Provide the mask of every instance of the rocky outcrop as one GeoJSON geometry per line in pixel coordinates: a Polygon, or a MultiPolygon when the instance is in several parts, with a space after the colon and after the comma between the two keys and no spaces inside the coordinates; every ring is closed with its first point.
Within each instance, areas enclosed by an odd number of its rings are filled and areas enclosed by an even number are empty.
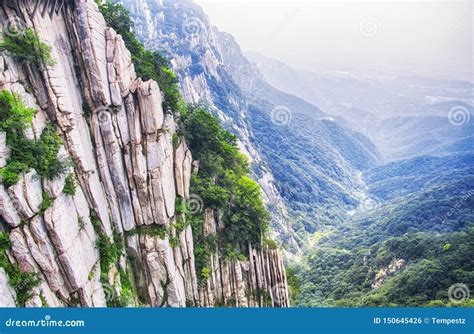
{"type": "MultiPolygon", "coordinates": [[[[65,175],[50,181],[40,178],[33,170],[23,176],[18,183],[8,188],[0,184],[0,230],[8,231],[12,247],[7,251],[8,260],[25,272],[38,273],[41,283],[34,288],[25,306],[100,306],[113,305],[127,293],[127,305],[182,306],[188,305],[217,306],[221,300],[228,306],[288,306],[285,272],[277,252],[269,249],[257,250],[250,248],[248,261],[225,260],[215,253],[213,273],[221,277],[198,283],[194,261],[194,244],[191,226],[176,228],[178,216],[175,212],[175,199],[185,200],[190,197],[189,189],[193,165],[192,154],[184,141],[173,147],[173,135],[176,127],[172,113],[163,111],[160,88],[155,81],[143,81],[136,76],[130,53],[126,48],[120,35],[108,27],[93,0],[79,0],[51,15],[33,15],[33,6],[28,2],[21,2],[18,8],[0,7],[0,22],[18,22],[35,30],[42,41],[49,45],[56,64],[46,67],[19,63],[5,53],[0,54],[0,90],[7,89],[19,95],[28,106],[38,111],[34,118],[32,129],[25,134],[37,140],[46,124],[53,122],[64,140],[59,155],[75,162],[68,172],[78,181],[75,195],[64,193],[65,175]],[[109,244],[123,244],[125,249],[119,260],[103,273],[103,261],[96,245],[105,238],[109,244]],[[45,209],[40,207],[46,198],[51,198],[51,205],[45,209]],[[133,291],[126,290],[124,285],[127,280],[132,281],[133,291]],[[271,297],[265,300],[263,291],[271,297]]],[[[12,306],[15,299],[15,292],[9,284],[7,274],[0,267],[0,306],[12,306]]],[[[5,166],[9,152],[4,134],[0,132],[0,168],[5,166]]]]}
{"type": "Polygon", "coordinates": [[[381,287],[385,280],[394,275],[398,272],[404,269],[406,265],[406,261],[404,259],[400,259],[398,260],[393,260],[387,267],[381,268],[374,278],[374,282],[371,284],[372,289],[377,289],[381,287]]]}
{"type": "MultiPolygon", "coordinates": [[[[248,254],[246,258],[240,260],[238,257],[222,258],[218,249],[211,256],[210,274],[208,279],[199,286],[200,306],[211,306],[215,305],[245,307],[289,307],[289,298],[285,270],[281,259],[277,251],[266,246],[262,246],[257,250],[248,244],[248,249],[243,252],[248,254]]],[[[204,230],[204,236],[214,235],[225,226],[220,225],[212,210],[207,209],[205,213],[204,230]]]]}

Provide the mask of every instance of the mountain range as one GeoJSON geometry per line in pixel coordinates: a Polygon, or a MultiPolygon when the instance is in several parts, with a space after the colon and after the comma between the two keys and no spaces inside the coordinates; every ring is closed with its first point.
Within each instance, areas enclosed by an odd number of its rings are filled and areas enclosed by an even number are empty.
{"type": "Polygon", "coordinates": [[[243,51],[235,37],[215,27],[201,7],[191,0],[159,0],[69,1],[58,9],[48,1],[39,2],[46,9],[39,13],[25,0],[0,5],[0,20],[5,23],[0,51],[0,306],[166,307],[409,306],[474,306],[468,294],[474,285],[474,221],[473,82],[422,77],[410,73],[329,71],[322,73],[293,67],[268,55],[243,51]]]}
{"type": "Polygon", "coordinates": [[[473,127],[470,117],[473,111],[472,95],[474,84],[466,81],[427,78],[393,72],[369,73],[330,72],[318,74],[307,70],[295,69],[282,62],[253,52],[243,53],[233,36],[214,27],[200,7],[190,1],[138,1],[120,1],[130,10],[138,37],[150,48],[165,53],[177,74],[186,100],[191,103],[206,104],[227,128],[238,136],[242,149],[251,159],[253,174],[265,191],[267,204],[273,215],[273,229],[287,254],[291,273],[295,274],[293,291],[296,305],[415,305],[431,303],[446,303],[446,294],[439,295],[439,291],[447,291],[450,284],[461,281],[472,284],[472,261],[446,270],[447,280],[415,293],[406,302],[391,296],[399,275],[422,266],[423,261],[434,261],[433,254],[406,259],[403,253],[389,252],[383,261],[372,261],[392,238],[429,238],[460,238],[461,257],[465,257],[464,248],[472,250],[472,245],[465,245],[465,237],[456,233],[472,233],[473,127]],[[339,251],[359,270],[359,281],[350,281],[352,267],[341,264],[336,273],[329,271],[335,259],[328,255],[339,251]],[[338,284],[350,284],[359,293],[354,296],[335,293],[338,284]],[[391,273],[382,279],[376,274],[386,271],[391,273]],[[331,287],[318,283],[325,280],[332,282],[331,287]],[[405,263],[392,271],[386,268],[396,267],[395,263],[405,263]]]}

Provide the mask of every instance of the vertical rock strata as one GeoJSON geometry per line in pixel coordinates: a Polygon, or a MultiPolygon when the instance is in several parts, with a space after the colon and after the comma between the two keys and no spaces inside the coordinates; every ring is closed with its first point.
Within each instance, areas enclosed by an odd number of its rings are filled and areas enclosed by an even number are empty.
{"type": "MultiPolygon", "coordinates": [[[[77,180],[77,188],[73,197],[63,192],[65,176],[50,181],[40,178],[34,170],[23,175],[18,183],[7,188],[0,184],[0,230],[8,231],[12,247],[6,253],[8,260],[17,264],[22,271],[39,273],[41,283],[32,290],[25,306],[106,306],[113,298],[123,294],[122,277],[130,272],[134,297],[129,300],[132,305],[168,306],[289,306],[284,267],[278,252],[264,247],[258,250],[249,247],[249,257],[246,261],[224,260],[217,251],[213,256],[211,276],[206,282],[198,282],[194,261],[193,233],[189,224],[182,232],[172,228],[176,223],[175,198],[188,199],[192,167],[192,155],[185,142],[173,147],[174,120],[172,115],[163,112],[160,88],[155,81],[143,81],[136,76],[130,53],[125,47],[120,35],[106,25],[93,0],[80,0],[52,16],[31,15],[33,2],[20,2],[19,12],[7,7],[0,7],[0,22],[19,21],[34,29],[42,40],[51,47],[55,64],[43,69],[19,63],[4,53],[0,54],[0,90],[7,89],[21,96],[26,104],[38,111],[34,118],[32,129],[25,135],[38,139],[47,122],[54,122],[63,139],[60,155],[71,158],[75,166],[69,170],[77,180]],[[124,242],[125,250],[117,264],[112,265],[105,278],[101,274],[101,258],[96,245],[101,236],[116,241],[115,234],[124,242]],[[53,202],[43,213],[40,207],[46,193],[53,202]],[[149,227],[169,231],[164,236],[145,232],[149,227]],[[170,237],[179,239],[178,245],[170,246],[170,237]]],[[[0,306],[14,306],[16,298],[15,291],[10,285],[8,275],[0,267],[0,306]]],[[[0,168],[5,166],[9,152],[4,133],[0,132],[0,168]]],[[[204,229],[214,234],[217,227],[212,213],[207,210],[204,229]]]]}

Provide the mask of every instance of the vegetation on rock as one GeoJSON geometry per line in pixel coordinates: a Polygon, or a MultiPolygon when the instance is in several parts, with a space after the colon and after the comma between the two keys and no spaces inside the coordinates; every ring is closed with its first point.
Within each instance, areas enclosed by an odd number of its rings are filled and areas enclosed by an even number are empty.
{"type": "Polygon", "coordinates": [[[202,278],[206,278],[208,271],[207,265],[211,254],[217,247],[229,254],[240,254],[240,249],[247,249],[248,243],[260,248],[262,241],[262,237],[267,233],[270,219],[269,214],[264,205],[259,185],[248,177],[250,169],[246,159],[238,150],[236,137],[221,127],[217,119],[201,107],[189,107],[189,111],[181,116],[181,130],[195,158],[200,161],[199,172],[192,176],[190,192],[202,199],[204,207],[212,209],[217,214],[226,227],[218,231],[217,238],[203,235],[202,228],[204,221],[201,212],[193,216],[188,214],[187,219],[191,220],[195,242],[196,267],[202,278]]]}
{"type": "Polygon", "coordinates": [[[0,130],[6,133],[6,143],[10,150],[10,155],[7,161],[7,165],[0,169],[3,184],[8,187],[18,182],[21,173],[26,173],[31,169],[35,169],[39,175],[47,179],[51,180],[64,173],[70,165],[69,159],[57,157],[62,142],[61,138],[53,124],[48,124],[44,129],[38,141],[27,138],[24,134],[24,130],[31,126],[32,118],[35,113],[33,109],[26,107],[19,96],[7,90],[3,90],[0,94],[0,130]]]}
{"type": "Polygon", "coordinates": [[[55,64],[55,60],[51,57],[51,47],[41,41],[37,33],[29,27],[24,29],[18,29],[13,33],[3,35],[3,39],[0,43],[0,51],[6,51],[16,60],[28,64],[35,64],[40,66],[43,65],[50,66],[55,64]]]}
{"type": "Polygon", "coordinates": [[[108,26],[112,27],[117,33],[121,35],[127,48],[130,52],[135,69],[138,76],[145,80],[151,79],[157,82],[164,95],[163,108],[169,112],[179,112],[187,107],[179,91],[176,75],[169,68],[168,60],[157,52],[153,52],[145,49],[143,45],[137,38],[133,32],[133,24],[128,12],[122,4],[109,2],[98,4],[100,10],[106,21],[108,26]]]}
{"type": "MultiPolygon", "coordinates": [[[[178,83],[175,75],[169,68],[167,60],[159,53],[146,50],[133,32],[133,25],[128,12],[121,4],[107,2],[98,5],[108,25],[116,30],[122,37],[126,46],[130,51],[137,75],[145,79],[152,79],[157,82],[165,97],[163,104],[165,110],[175,112],[179,129],[173,136],[173,145],[176,147],[181,137],[185,138],[189,145],[194,158],[200,162],[199,172],[192,176],[191,193],[202,199],[204,207],[212,209],[223,221],[226,227],[215,236],[204,236],[202,229],[204,220],[203,211],[192,212],[183,201],[177,203],[177,214],[185,214],[185,219],[177,218],[177,230],[183,230],[187,223],[192,225],[195,243],[196,268],[201,277],[206,279],[210,272],[208,267],[210,255],[218,247],[231,257],[243,258],[240,249],[246,249],[249,243],[257,247],[261,247],[263,235],[268,231],[270,218],[262,200],[260,188],[257,183],[249,178],[250,168],[246,159],[239,151],[236,137],[222,128],[217,119],[203,108],[195,106],[186,106],[178,88],[178,83]]],[[[179,241],[166,230],[143,228],[136,229],[138,233],[157,233],[161,236],[169,233],[170,243],[175,248],[179,241]]]]}
{"type": "Polygon", "coordinates": [[[74,176],[74,174],[69,174],[65,179],[65,183],[63,188],[63,192],[71,196],[74,196],[76,192],[76,182],[74,176]]]}
{"type": "Polygon", "coordinates": [[[16,293],[16,305],[24,307],[26,302],[31,296],[31,290],[40,283],[40,278],[38,273],[31,273],[22,271],[19,267],[17,263],[11,263],[8,258],[6,253],[11,247],[11,242],[9,238],[9,234],[5,232],[0,232],[0,265],[5,271],[9,279],[9,283],[16,293]]]}

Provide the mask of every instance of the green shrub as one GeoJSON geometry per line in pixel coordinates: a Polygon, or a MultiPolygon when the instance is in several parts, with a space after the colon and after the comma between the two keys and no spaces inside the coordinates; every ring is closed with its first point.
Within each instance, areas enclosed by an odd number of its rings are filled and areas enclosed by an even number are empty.
{"type": "Polygon", "coordinates": [[[236,137],[221,127],[217,119],[201,107],[190,106],[187,113],[180,114],[181,130],[194,156],[200,163],[198,174],[192,175],[190,192],[200,198],[206,208],[211,208],[223,220],[225,228],[215,236],[204,237],[202,232],[203,222],[202,212],[192,213],[182,205],[177,205],[177,213],[186,213],[186,218],[191,224],[195,241],[195,252],[196,270],[199,274],[201,279],[205,279],[206,269],[209,264],[210,256],[216,249],[217,244],[224,252],[224,256],[231,258],[242,259],[246,258],[239,249],[246,249],[249,242],[255,247],[260,247],[262,238],[267,233],[270,219],[269,214],[264,205],[259,185],[248,177],[250,170],[247,160],[238,150],[236,137]]]}
{"type": "Polygon", "coordinates": [[[172,140],[173,148],[176,149],[180,143],[181,138],[180,137],[177,133],[173,133],[172,140]]]}
{"type": "Polygon", "coordinates": [[[3,251],[7,250],[11,248],[11,242],[9,238],[9,234],[5,232],[0,232],[0,252],[3,251]]]}
{"type": "Polygon", "coordinates": [[[99,235],[102,233],[102,228],[100,219],[99,219],[94,211],[90,210],[89,217],[90,215],[90,221],[96,234],[99,235]]]}
{"type": "Polygon", "coordinates": [[[143,226],[138,226],[135,228],[131,230],[126,232],[127,235],[136,235],[134,234],[143,235],[156,236],[160,237],[160,239],[164,240],[169,232],[165,226],[157,225],[141,225],[143,226]]]}
{"type": "MultiPolygon", "coordinates": [[[[99,235],[96,242],[96,246],[99,252],[100,266],[100,281],[104,284],[110,284],[108,276],[109,272],[113,265],[117,265],[121,257],[124,253],[124,241],[121,235],[117,232],[113,231],[113,243],[107,235],[100,230],[100,220],[97,224],[97,218],[91,218],[91,221],[96,220],[92,223],[99,235]]],[[[107,298],[107,307],[125,307],[130,304],[135,294],[128,272],[119,269],[119,275],[121,283],[121,296],[113,294],[112,298],[107,298]]],[[[116,289],[113,285],[112,289],[116,289]]]]}
{"type": "Polygon", "coordinates": [[[15,60],[29,64],[52,66],[55,62],[51,55],[51,47],[40,40],[38,34],[30,28],[25,28],[27,29],[20,30],[15,34],[4,34],[3,39],[0,43],[0,51],[7,51],[15,60]]]}
{"type": "Polygon", "coordinates": [[[134,299],[135,299],[136,293],[135,288],[132,281],[130,273],[121,269],[119,269],[121,287],[121,291],[120,296],[117,307],[125,307],[132,304],[134,299]]]}
{"type": "Polygon", "coordinates": [[[269,238],[265,237],[264,239],[263,237],[263,244],[270,248],[271,249],[275,250],[278,249],[278,244],[273,240],[269,238]]]}
{"type": "Polygon", "coordinates": [[[39,295],[42,305],[42,307],[49,307],[49,306],[46,299],[43,294],[41,294],[39,295]]]}
{"type": "Polygon", "coordinates": [[[221,237],[221,242],[236,245],[241,244],[245,245],[249,242],[254,245],[260,245],[261,236],[267,232],[270,219],[269,214],[264,205],[259,185],[248,177],[250,170],[246,158],[240,153],[236,143],[236,137],[221,127],[216,118],[201,107],[190,107],[188,114],[182,116],[183,129],[186,139],[195,158],[201,162],[198,174],[193,176],[191,182],[191,192],[197,195],[203,200],[204,206],[223,213],[222,218],[226,226],[221,237]]]}
{"type": "Polygon", "coordinates": [[[24,130],[31,126],[33,117],[37,111],[33,109],[25,106],[20,96],[7,90],[2,90],[0,93],[0,130],[6,133],[7,137],[14,134],[19,135],[24,130]]]}
{"type": "Polygon", "coordinates": [[[189,211],[188,208],[187,202],[180,197],[177,196],[175,202],[175,213],[177,214],[181,214],[185,213],[189,211]]]}
{"type": "Polygon", "coordinates": [[[40,205],[40,213],[42,214],[53,204],[53,200],[49,194],[50,193],[44,192],[42,194],[42,201],[40,205]]]}
{"type": "Polygon", "coordinates": [[[4,167],[0,169],[0,173],[1,181],[4,185],[8,187],[18,182],[20,177],[20,174],[28,172],[30,168],[28,165],[18,161],[12,161],[4,167]]]}
{"type": "Polygon", "coordinates": [[[18,182],[21,173],[27,172],[32,168],[36,170],[40,176],[44,177],[51,180],[64,173],[71,164],[70,160],[65,158],[58,158],[58,153],[62,142],[61,138],[53,124],[48,124],[44,129],[38,141],[24,137],[23,131],[31,125],[33,115],[35,111],[26,107],[19,96],[4,89],[0,94],[0,129],[6,133],[6,143],[10,149],[10,155],[4,168],[0,169],[0,175],[2,179],[2,183],[8,187],[18,182]]]}
{"type": "Polygon", "coordinates": [[[180,244],[180,240],[179,236],[173,236],[175,237],[170,237],[169,239],[169,243],[171,247],[171,248],[175,248],[179,246],[180,244]]]}
{"type": "Polygon", "coordinates": [[[63,192],[71,196],[74,196],[76,192],[76,182],[74,176],[74,174],[70,174],[66,177],[65,182],[63,189],[63,192]]]}
{"type": "Polygon", "coordinates": [[[96,242],[96,245],[99,252],[100,263],[101,273],[101,279],[103,283],[108,281],[107,275],[111,267],[119,261],[120,257],[124,253],[123,242],[120,236],[117,232],[113,232],[113,243],[107,235],[103,234],[99,236],[96,242]]]}
{"type": "Polygon", "coordinates": [[[226,247],[225,251],[224,249],[224,258],[237,260],[240,261],[246,261],[247,259],[247,257],[240,252],[241,251],[236,249],[229,244],[226,247]]]}
{"type": "Polygon", "coordinates": [[[40,139],[34,147],[34,151],[37,155],[34,167],[40,175],[45,177],[50,180],[51,180],[65,173],[68,168],[72,165],[70,160],[66,158],[58,158],[58,153],[62,142],[61,138],[53,124],[48,124],[44,129],[40,137],[40,139]]]}
{"type": "Polygon", "coordinates": [[[206,266],[207,267],[203,267],[200,271],[200,276],[202,280],[204,280],[208,279],[211,273],[211,272],[210,268],[206,266]]]}

